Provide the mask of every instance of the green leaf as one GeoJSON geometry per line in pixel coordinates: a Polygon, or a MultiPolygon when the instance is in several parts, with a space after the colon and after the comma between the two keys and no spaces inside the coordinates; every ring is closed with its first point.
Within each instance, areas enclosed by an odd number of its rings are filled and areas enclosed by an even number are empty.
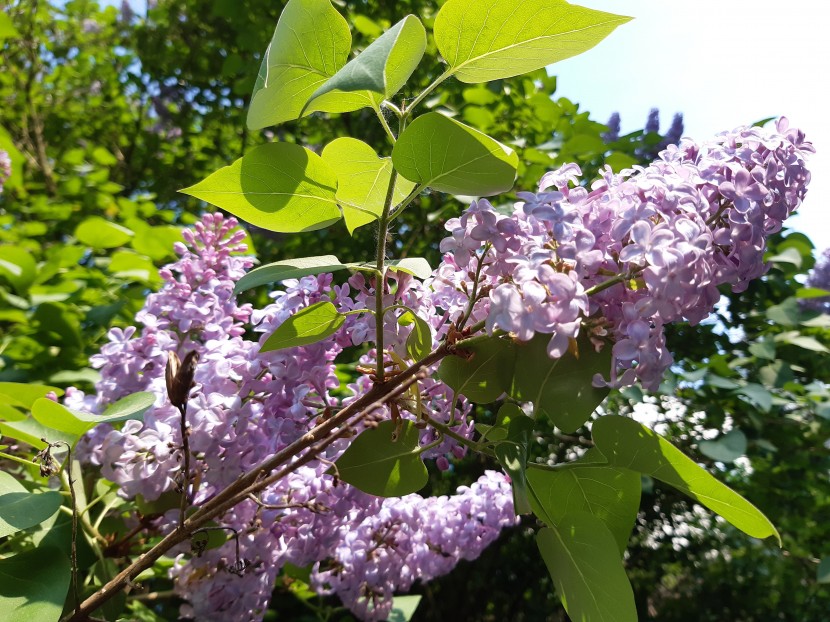
{"type": "Polygon", "coordinates": [[[790,247],[785,249],[780,253],[771,257],[766,258],[766,260],[776,263],[786,263],[794,265],[797,269],[801,267],[803,259],[802,254],[795,248],[790,247]]]}
{"type": "MultiPolygon", "coordinates": [[[[264,55],[254,88],[247,118],[248,129],[255,130],[298,118],[311,95],[343,67],[351,50],[351,36],[347,22],[332,6],[329,0],[290,0],[281,14],[272,39],[264,55]]],[[[343,112],[364,107],[366,98],[358,93],[350,96],[344,94],[329,106],[311,106],[306,113],[324,109],[329,112],[343,112]]]]}
{"type": "Polygon", "coordinates": [[[516,366],[510,395],[520,401],[529,401],[533,403],[536,416],[545,415],[557,426],[565,432],[572,432],[581,427],[609,393],[608,388],[596,388],[591,384],[595,374],[607,375],[611,367],[611,347],[607,343],[601,352],[597,353],[588,339],[583,338],[578,341],[579,358],[568,352],[559,359],[551,359],[546,351],[551,335],[539,334],[529,341],[516,343],[516,366]]]}
{"type": "Polygon", "coordinates": [[[0,539],[22,530],[39,524],[54,515],[62,504],[62,498],[60,493],[56,491],[51,491],[40,493],[33,493],[26,490],[21,486],[21,490],[5,492],[4,479],[12,477],[8,474],[0,472],[0,539]]]}
{"type": "Polygon", "coordinates": [[[514,510],[517,515],[531,513],[531,503],[528,498],[528,490],[526,474],[529,441],[535,424],[534,420],[523,414],[514,414],[509,420],[507,439],[495,446],[495,453],[500,463],[511,479],[514,506],[514,510]]]}
{"type": "Polygon", "coordinates": [[[515,349],[511,340],[500,338],[488,338],[469,347],[461,354],[444,358],[437,371],[438,377],[455,391],[476,403],[491,403],[501,396],[509,387],[512,379],[515,362],[515,349]]]}
{"type": "Polygon", "coordinates": [[[795,326],[801,321],[801,313],[797,299],[791,297],[778,304],[767,308],[766,315],[768,319],[776,323],[786,326],[795,326]]]}
{"type": "Polygon", "coordinates": [[[603,522],[591,514],[582,512],[564,516],[558,527],[542,529],[537,536],[537,544],[565,609],[573,622],[637,622],[637,614],[632,589],[625,572],[613,536],[603,522]]]}
{"type": "Polygon", "coordinates": [[[422,595],[409,595],[397,596],[393,597],[392,609],[387,619],[387,622],[409,622],[414,614],[421,600],[422,595]]]}
{"type": "MultiPolygon", "coordinates": [[[[322,159],[336,172],[338,181],[336,199],[343,211],[346,226],[351,234],[357,228],[375,221],[382,214],[393,166],[390,158],[379,158],[373,148],[367,144],[354,138],[343,137],[334,140],[325,147],[321,155],[322,159]]],[[[393,206],[403,201],[416,184],[398,176],[393,196],[393,206]]]]}
{"type": "Polygon", "coordinates": [[[9,422],[11,421],[0,422],[0,434],[25,443],[33,447],[38,450],[45,448],[46,444],[40,439],[45,438],[51,442],[63,441],[70,445],[70,446],[76,442],[78,437],[76,435],[58,431],[44,425],[30,417],[24,420],[9,422]]]}
{"type": "Polygon", "coordinates": [[[5,39],[19,36],[19,31],[15,28],[11,19],[6,13],[0,12],[0,43],[2,43],[5,39]]]}
{"type": "Polygon", "coordinates": [[[182,232],[179,227],[168,225],[162,226],[147,226],[137,229],[134,237],[131,243],[133,249],[155,261],[160,261],[176,256],[173,247],[175,243],[183,241],[182,232]]]}
{"type": "Polygon", "coordinates": [[[421,257],[409,257],[403,259],[393,260],[386,262],[387,269],[393,271],[405,272],[413,275],[422,280],[429,278],[432,274],[432,268],[426,259],[421,257]]]}
{"type": "Polygon", "coordinates": [[[496,141],[485,134],[436,112],[430,112],[415,119],[401,134],[393,149],[392,158],[395,167],[402,176],[410,180],[450,194],[488,196],[508,191],[513,187],[519,157],[512,149],[496,141]]]}
{"type": "Polygon", "coordinates": [[[809,351],[826,353],[830,351],[826,346],[813,337],[800,334],[796,331],[776,335],[775,342],[792,345],[796,346],[809,351]]]}
{"type": "Polygon", "coordinates": [[[469,83],[485,82],[520,75],[549,65],[584,52],[595,46],[618,26],[631,20],[631,18],[598,11],[558,1],[542,0],[448,0],[442,7],[435,20],[434,35],[437,47],[449,66],[449,72],[462,82],[469,83]]]}
{"type": "Polygon", "coordinates": [[[79,224],[75,231],[75,236],[81,243],[97,249],[106,249],[119,247],[125,245],[133,237],[134,231],[98,216],[93,216],[86,219],[79,224]]]}
{"type": "Polygon", "coordinates": [[[37,399],[45,397],[47,393],[53,392],[59,397],[63,395],[64,391],[56,387],[45,385],[22,383],[0,382],[0,404],[8,404],[24,408],[29,409],[37,399]]]}
{"type": "Polygon", "coordinates": [[[331,302],[323,301],[302,309],[287,319],[270,335],[261,348],[260,352],[268,352],[288,348],[313,344],[336,333],[344,323],[346,316],[338,312],[331,302]]]}
{"type": "Polygon", "coordinates": [[[817,571],[817,582],[821,584],[826,584],[830,583],[830,557],[823,557],[820,561],[817,571]]]}
{"type": "Polygon", "coordinates": [[[432,352],[433,337],[430,325],[422,318],[411,311],[407,311],[398,318],[398,323],[402,325],[408,325],[413,324],[412,329],[406,340],[406,346],[409,357],[415,361],[420,360],[432,352]]]}
{"type": "Polygon", "coordinates": [[[239,293],[258,286],[290,279],[298,279],[305,276],[331,272],[347,268],[347,265],[343,264],[333,255],[326,255],[279,261],[259,267],[247,273],[235,284],[234,293],[239,293]]]}
{"type": "Polygon", "coordinates": [[[198,184],[182,190],[182,192],[222,208],[256,226],[273,231],[288,232],[309,231],[326,227],[339,220],[341,215],[335,200],[337,181],[334,171],[317,155],[301,146],[289,143],[269,143],[255,148],[229,166],[220,169],[198,184]]]}
{"type": "Polygon", "coordinates": [[[60,618],[69,587],[71,575],[71,568],[69,560],[58,548],[47,546],[22,553],[0,560],[0,601],[2,605],[1,622],[57,622],[60,618]]]}
{"type": "Polygon", "coordinates": [[[795,297],[802,299],[821,298],[830,296],[830,291],[824,289],[812,287],[805,288],[798,288],[795,293],[795,297]]]}
{"type": "Polygon", "coordinates": [[[0,278],[5,278],[12,286],[17,293],[25,293],[34,281],[37,275],[37,265],[33,256],[26,250],[20,247],[8,245],[4,245],[0,247],[0,278]]]}
{"type": "Polygon", "coordinates": [[[726,463],[734,462],[738,458],[746,454],[747,446],[747,439],[744,433],[738,429],[734,429],[714,440],[703,440],[699,442],[698,447],[701,452],[706,456],[714,460],[726,463]]]}
{"type": "Polygon", "coordinates": [[[573,463],[556,470],[528,469],[526,476],[531,490],[530,501],[534,512],[549,525],[555,527],[568,515],[578,512],[587,512],[601,520],[613,535],[621,555],[625,551],[639,509],[641,490],[641,475],[633,471],[606,466],[573,463]]]}
{"type": "Polygon", "coordinates": [[[774,536],[781,542],[778,532],[770,522],[755,506],[720,482],[667,441],[646,427],[630,418],[619,416],[603,416],[593,424],[592,435],[596,446],[611,465],[633,470],[658,479],[676,488],[719,515],[750,536],[761,538],[774,536]]]}
{"type": "Polygon", "coordinates": [[[354,440],[336,462],[336,471],[341,479],[367,493],[382,497],[400,496],[416,492],[426,485],[428,478],[428,470],[420,458],[419,443],[419,431],[411,421],[403,419],[398,440],[393,440],[396,424],[389,419],[379,423],[377,427],[365,430],[354,440]]]}
{"type": "Polygon", "coordinates": [[[366,101],[364,105],[377,107],[382,99],[391,97],[403,87],[423,56],[426,45],[426,33],[419,19],[413,15],[409,15],[385,32],[354,59],[349,62],[314,92],[306,104],[308,106],[315,102],[317,106],[323,104],[324,108],[338,105],[345,92],[352,96],[342,103],[347,106],[353,101],[354,94],[362,93],[366,101]],[[375,93],[380,97],[372,97],[375,93]]]}
{"type": "Polygon", "coordinates": [[[40,423],[54,430],[79,437],[101,423],[113,423],[131,419],[142,419],[143,415],[155,403],[155,394],[148,392],[139,392],[127,396],[110,405],[101,415],[80,412],[71,410],[60,404],[44,398],[36,401],[32,407],[32,416],[40,423]]]}

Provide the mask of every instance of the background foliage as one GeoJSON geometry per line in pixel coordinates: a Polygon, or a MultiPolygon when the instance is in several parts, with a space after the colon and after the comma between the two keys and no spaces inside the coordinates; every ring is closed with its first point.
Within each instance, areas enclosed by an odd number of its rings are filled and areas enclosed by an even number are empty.
{"type": "MultiPolygon", "coordinates": [[[[248,130],[244,119],[260,56],[283,6],[258,0],[160,0],[140,15],[84,0],[51,3],[23,0],[8,9],[16,31],[3,41],[3,70],[0,75],[0,148],[10,150],[17,173],[0,196],[0,257],[18,270],[0,269],[0,381],[27,381],[88,388],[96,375],[87,363],[110,327],[129,325],[147,293],[159,283],[156,268],[171,257],[180,226],[193,221],[200,204],[175,192],[276,135],[248,130]]],[[[785,539],[783,549],[748,541],[670,489],[646,482],[634,544],[626,561],[642,620],[823,620],[830,592],[817,578],[818,561],[827,551],[830,498],[828,451],[830,323],[826,317],[799,307],[804,273],[812,266],[812,244],[800,233],[777,239],[773,271],[741,294],[726,293],[718,318],[699,327],[676,327],[669,344],[677,359],[674,375],[652,396],[632,390],[613,395],[605,407],[610,411],[652,412],[688,454],[706,463],[767,514],[785,539]]],[[[517,150],[521,160],[516,188],[531,188],[544,171],[574,160],[591,176],[606,161],[616,169],[650,158],[664,139],[653,130],[616,138],[574,103],[556,93],[556,79],[541,72],[479,86],[450,81],[427,107],[446,110],[517,150]]],[[[415,619],[565,620],[527,527],[510,531],[475,563],[462,563],[452,574],[419,589],[425,595],[415,619]]],[[[358,230],[353,238],[340,226],[290,237],[255,230],[250,233],[261,261],[336,251],[342,261],[360,261],[373,244],[371,226],[358,230]]],[[[463,205],[439,193],[420,197],[421,210],[404,212],[393,235],[394,255],[437,258],[443,220],[457,214],[463,205]]],[[[326,124],[306,119],[276,129],[279,140],[320,146],[339,136],[357,135],[384,154],[385,136],[366,110],[328,117],[326,124]]],[[[405,13],[417,14],[429,28],[437,10],[434,2],[365,0],[342,5],[359,49],[405,13]]],[[[285,618],[304,615],[302,581],[286,576],[277,589],[272,609],[285,618]]],[[[479,476],[485,466],[472,457],[449,473],[431,475],[430,490],[444,493],[479,476]]],[[[537,460],[558,460],[591,443],[584,429],[551,446],[533,447],[537,460]]],[[[411,81],[422,88],[433,78],[424,62],[411,81]]],[[[167,603],[160,616],[169,617],[176,603],[167,603]]],[[[430,34],[426,54],[437,54],[430,34]]]]}

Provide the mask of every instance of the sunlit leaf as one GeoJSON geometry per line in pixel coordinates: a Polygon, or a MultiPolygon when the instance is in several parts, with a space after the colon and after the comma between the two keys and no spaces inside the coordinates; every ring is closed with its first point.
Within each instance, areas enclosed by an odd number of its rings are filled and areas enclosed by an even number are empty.
{"type": "MultiPolygon", "coordinates": [[[[248,127],[254,130],[296,119],[313,93],[343,67],[351,50],[351,36],[347,22],[332,6],[329,0],[289,0],[281,14],[272,39],[264,55],[253,92],[247,118],[248,127]]],[[[324,109],[330,112],[342,112],[359,109],[365,105],[365,97],[359,94],[343,94],[333,105],[324,109]]],[[[311,106],[305,113],[322,110],[322,106],[311,106]]]]}
{"type": "Polygon", "coordinates": [[[488,196],[508,191],[512,188],[518,164],[518,156],[513,150],[479,131],[436,112],[431,112],[416,118],[401,134],[392,152],[392,157],[396,170],[407,179],[446,193],[477,196],[488,196]]]}
{"type": "Polygon", "coordinates": [[[630,418],[619,416],[603,416],[593,423],[592,434],[596,446],[611,465],[629,469],[651,476],[676,488],[719,515],[750,536],[761,538],[775,536],[780,541],[780,537],[774,526],[755,506],[722,483],[664,439],[648,428],[630,418]]]}
{"type": "Polygon", "coordinates": [[[345,322],[345,315],[339,313],[331,302],[323,301],[302,309],[287,319],[270,335],[261,348],[260,352],[268,352],[288,348],[312,344],[322,340],[336,333],[345,322]]]}
{"type": "Polygon", "coordinates": [[[296,232],[319,229],[330,225],[340,219],[341,214],[335,200],[337,181],[335,173],[318,155],[298,145],[287,143],[269,143],[255,148],[229,166],[220,169],[198,184],[182,190],[182,192],[222,208],[256,226],[273,231],[296,232]]]}
{"type": "Polygon", "coordinates": [[[621,555],[626,548],[639,508],[641,489],[641,475],[633,471],[600,465],[573,463],[556,470],[528,469],[526,476],[531,491],[530,500],[534,512],[548,524],[552,526],[558,525],[566,515],[578,512],[588,512],[602,521],[613,535],[621,555]]]}
{"type": "MultiPolygon", "coordinates": [[[[381,216],[383,210],[393,166],[391,158],[380,158],[368,144],[353,138],[343,137],[334,140],[325,147],[321,155],[323,159],[336,173],[338,181],[336,199],[343,211],[346,226],[351,234],[357,228],[375,221],[381,216]]],[[[416,184],[399,176],[396,182],[392,200],[392,207],[401,202],[413,189],[416,184]]]]}
{"type": "Polygon", "coordinates": [[[434,35],[439,51],[448,64],[452,74],[460,81],[468,83],[485,82],[518,75],[542,68],[586,51],[596,45],[618,26],[631,20],[631,18],[585,8],[562,1],[540,0],[448,0],[442,7],[435,20],[434,35]]]}
{"type": "Polygon", "coordinates": [[[247,273],[235,285],[234,292],[238,293],[261,285],[279,282],[288,279],[298,279],[305,276],[331,272],[348,268],[332,255],[318,256],[284,260],[261,266],[247,273]]]}
{"type": "Polygon", "coordinates": [[[29,409],[37,399],[45,397],[50,392],[54,392],[57,397],[63,396],[64,392],[62,389],[46,385],[23,383],[0,382],[0,403],[8,404],[29,409]]]}
{"type": "Polygon", "coordinates": [[[336,108],[345,94],[345,100],[342,105],[351,106],[355,95],[362,94],[365,99],[365,106],[376,106],[385,98],[389,98],[402,88],[422,58],[426,45],[426,33],[419,19],[413,15],[409,15],[388,30],[317,89],[311,96],[307,105],[324,109],[336,108]]]}
{"type": "Polygon", "coordinates": [[[95,248],[104,249],[114,248],[125,245],[133,237],[134,231],[98,216],[93,216],[86,219],[79,224],[75,231],[75,236],[81,243],[95,248]]]}

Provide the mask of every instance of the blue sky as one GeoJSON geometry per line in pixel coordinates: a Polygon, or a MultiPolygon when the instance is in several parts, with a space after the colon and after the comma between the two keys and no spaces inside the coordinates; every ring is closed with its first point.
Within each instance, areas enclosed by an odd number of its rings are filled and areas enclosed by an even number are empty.
{"type": "Polygon", "coordinates": [[[830,246],[830,42],[827,30],[827,2],[823,0],[789,0],[782,2],[759,0],[574,0],[574,4],[635,17],[633,21],[620,27],[594,49],[549,68],[558,78],[557,93],[581,104],[596,119],[604,122],[613,111],[621,112],[623,132],[642,128],[650,108],[657,107],[661,112],[662,130],[666,129],[675,111],[684,113],[685,135],[703,141],[722,131],[772,116],[788,116],[792,125],[803,129],[818,151],[809,161],[813,175],[809,191],[800,213],[789,224],[809,235],[819,250],[830,246]]]}

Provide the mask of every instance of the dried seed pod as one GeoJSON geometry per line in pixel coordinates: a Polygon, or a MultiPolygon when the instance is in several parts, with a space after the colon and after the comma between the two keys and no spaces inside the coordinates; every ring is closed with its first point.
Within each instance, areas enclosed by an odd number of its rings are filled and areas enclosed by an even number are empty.
{"type": "Polygon", "coordinates": [[[195,351],[191,351],[185,356],[184,361],[181,361],[176,353],[171,351],[169,353],[165,376],[168,396],[172,405],[178,408],[184,407],[188,399],[190,390],[195,384],[193,380],[196,365],[199,359],[199,354],[195,351]]]}

